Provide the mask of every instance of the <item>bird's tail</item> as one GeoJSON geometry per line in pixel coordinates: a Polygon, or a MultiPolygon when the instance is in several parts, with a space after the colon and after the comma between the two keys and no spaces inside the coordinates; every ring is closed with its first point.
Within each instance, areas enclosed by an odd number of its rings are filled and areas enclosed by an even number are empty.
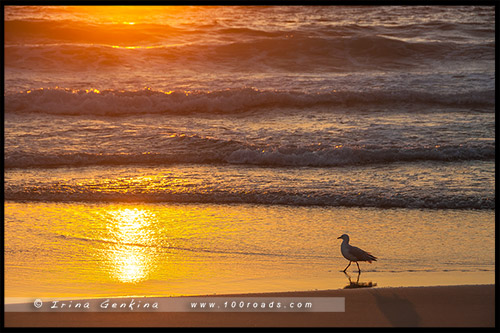
{"type": "Polygon", "coordinates": [[[367,253],[369,260],[366,260],[370,263],[373,261],[377,261],[377,258],[369,253],[367,253]]]}

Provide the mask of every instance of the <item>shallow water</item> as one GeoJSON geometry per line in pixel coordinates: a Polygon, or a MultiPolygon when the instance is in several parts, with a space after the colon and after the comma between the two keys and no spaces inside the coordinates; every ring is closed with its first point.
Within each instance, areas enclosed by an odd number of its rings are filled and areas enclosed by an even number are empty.
{"type": "MultiPolygon", "coordinates": [[[[348,277],[341,272],[348,263],[340,254],[340,241],[336,238],[347,231],[351,236],[351,244],[359,246],[379,258],[375,263],[360,263],[362,271],[360,282],[371,282],[379,286],[433,285],[494,283],[494,213],[489,211],[350,208],[243,205],[186,204],[64,203],[7,203],[5,227],[6,237],[6,297],[86,297],[140,295],[173,295],[328,289],[341,288],[348,284],[348,277]]],[[[354,281],[358,277],[355,264],[348,271],[354,281]]]]}

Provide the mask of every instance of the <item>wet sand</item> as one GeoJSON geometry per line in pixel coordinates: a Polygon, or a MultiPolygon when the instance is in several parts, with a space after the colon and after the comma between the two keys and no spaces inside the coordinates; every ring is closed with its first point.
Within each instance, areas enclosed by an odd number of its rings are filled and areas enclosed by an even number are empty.
{"type": "MultiPolygon", "coordinates": [[[[495,285],[461,285],[457,286],[379,288],[340,289],[336,290],[229,295],[233,298],[242,297],[345,297],[345,312],[182,312],[92,312],[5,312],[5,327],[12,327],[495,327],[495,285]]],[[[15,305],[6,305],[6,311],[15,311],[15,305]]],[[[207,295],[207,300],[228,295],[207,295]]],[[[152,302],[156,298],[149,298],[152,302]]]]}

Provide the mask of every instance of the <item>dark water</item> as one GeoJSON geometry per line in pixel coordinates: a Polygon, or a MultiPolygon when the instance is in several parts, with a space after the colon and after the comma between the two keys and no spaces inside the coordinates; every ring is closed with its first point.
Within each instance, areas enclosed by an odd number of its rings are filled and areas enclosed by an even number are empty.
{"type": "Polygon", "coordinates": [[[230,7],[117,8],[111,13],[102,7],[53,7],[6,7],[5,36],[5,140],[6,198],[10,200],[139,201],[199,202],[378,207],[494,209],[495,107],[494,90],[494,9],[490,7],[230,7]]]}

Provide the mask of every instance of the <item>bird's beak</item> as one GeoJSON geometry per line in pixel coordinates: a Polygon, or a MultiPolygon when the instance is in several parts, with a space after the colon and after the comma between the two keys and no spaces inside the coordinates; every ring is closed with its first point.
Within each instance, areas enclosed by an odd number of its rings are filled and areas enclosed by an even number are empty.
{"type": "Polygon", "coordinates": [[[336,239],[341,239],[342,237],[341,236],[336,239]]]}

